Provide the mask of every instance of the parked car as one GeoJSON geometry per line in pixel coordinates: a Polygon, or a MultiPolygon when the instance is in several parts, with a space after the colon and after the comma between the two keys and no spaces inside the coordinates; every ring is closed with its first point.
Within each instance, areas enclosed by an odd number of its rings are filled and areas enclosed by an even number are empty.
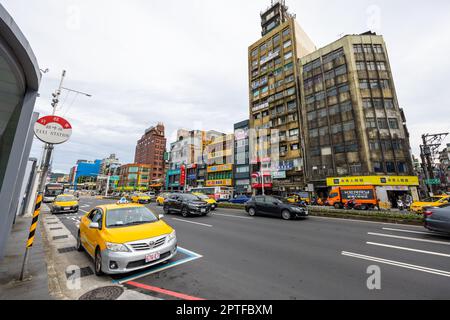
{"type": "Polygon", "coordinates": [[[170,197],[171,193],[164,192],[166,193],[162,193],[156,198],[156,202],[158,206],[162,206],[164,205],[164,201],[169,198],[169,195],[170,197]]]}
{"type": "Polygon", "coordinates": [[[428,230],[439,232],[446,233],[450,234],[450,203],[439,207],[426,208],[424,212],[425,217],[425,221],[424,225],[428,230]]]}
{"type": "Polygon", "coordinates": [[[308,217],[309,213],[307,207],[303,205],[299,204],[291,203],[287,200],[283,198],[279,197],[271,196],[254,196],[251,200],[247,202],[245,208],[247,212],[250,216],[261,215],[266,215],[280,217],[286,220],[297,218],[304,218],[308,217]]]}
{"type": "Polygon", "coordinates": [[[151,202],[151,199],[147,194],[143,193],[136,193],[131,196],[131,201],[134,203],[143,204],[147,204],[151,202]]]}
{"type": "Polygon", "coordinates": [[[177,213],[181,213],[183,217],[187,217],[191,215],[205,216],[208,215],[211,210],[211,206],[206,202],[202,200],[198,197],[192,194],[183,194],[171,194],[168,199],[164,200],[164,211],[166,214],[177,213]]]}
{"type": "Polygon", "coordinates": [[[68,194],[64,194],[56,197],[55,201],[52,204],[50,208],[52,214],[63,213],[77,213],[79,210],[79,204],[78,200],[75,196],[68,194]]]}
{"type": "Polygon", "coordinates": [[[247,196],[244,195],[240,195],[242,196],[239,196],[235,198],[230,200],[229,202],[235,204],[244,204],[249,201],[251,200],[251,198],[247,196]]]}

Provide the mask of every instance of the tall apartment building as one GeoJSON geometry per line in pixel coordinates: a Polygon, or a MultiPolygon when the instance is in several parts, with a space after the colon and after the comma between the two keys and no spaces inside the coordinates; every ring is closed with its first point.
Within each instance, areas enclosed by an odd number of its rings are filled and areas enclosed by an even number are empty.
{"type": "Polygon", "coordinates": [[[299,76],[301,58],[315,51],[316,47],[295,20],[295,16],[290,14],[284,1],[272,1],[272,5],[268,9],[261,13],[262,38],[250,46],[248,59],[249,71],[250,128],[256,130],[256,143],[251,151],[252,173],[261,171],[262,167],[270,166],[274,172],[273,191],[278,192],[298,191],[305,181],[304,168],[304,154],[301,136],[300,117],[300,106],[301,102],[299,76]],[[280,149],[274,152],[270,142],[273,138],[270,131],[264,133],[264,129],[273,129],[278,130],[280,149]],[[267,142],[260,143],[261,139],[267,142]]]}
{"type": "Polygon", "coordinates": [[[151,182],[150,175],[152,171],[152,166],[147,164],[128,164],[121,166],[118,185],[118,189],[122,191],[149,191],[149,185],[151,182]]]}
{"type": "Polygon", "coordinates": [[[381,36],[369,32],[361,35],[348,35],[300,59],[301,94],[302,98],[301,109],[303,134],[305,142],[307,180],[317,187],[326,187],[326,177],[379,175],[404,176],[413,174],[413,167],[406,121],[403,111],[399,106],[385,42],[381,36]]]}
{"type": "Polygon", "coordinates": [[[150,180],[153,182],[159,182],[163,181],[165,173],[165,166],[164,155],[166,148],[167,139],[165,137],[165,128],[163,123],[158,123],[157,125],[147,129],[141,139],[137,142],[135,157],[135,163],[140,164],[146,164],[151,166],[150,180]]]}

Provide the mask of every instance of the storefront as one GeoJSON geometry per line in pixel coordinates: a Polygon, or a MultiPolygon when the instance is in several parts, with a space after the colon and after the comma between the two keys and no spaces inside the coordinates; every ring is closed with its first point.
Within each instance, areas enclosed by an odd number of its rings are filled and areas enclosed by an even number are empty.
{"type": "Polygon", "coordinates": [[[206,183],[206,187],[233,187],[233,165],[229,164],[225,164],[227,165],[209,166],[207,169],[207,173],[208,177],[206,183]]]}
{"type": "Polygon", "coordinates": [[[327,183],[328,187],[349,186],[375,186],[376,194],[380,209],[387,209],[396,208],[397,199],[403,199],[408,195],[412,197],[413,201],[419,201],[418,189],[419,185],[419,178],[415,176],[362,176],[358,177],[344,177],[328,178],[327,183]]]}

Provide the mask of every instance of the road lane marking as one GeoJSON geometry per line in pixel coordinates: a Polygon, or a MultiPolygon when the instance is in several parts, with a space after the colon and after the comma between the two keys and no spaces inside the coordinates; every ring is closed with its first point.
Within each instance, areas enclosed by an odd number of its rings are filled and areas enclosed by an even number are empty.
{"type": "Polygon", "coordinates": [[[407,240],[422,242],[433,243],[437,244],[450,245],[450,242],[437,241],[433,240],[429,240],[416,238],[406,237],[391,235],[386,234],[374,233],[369,232],[368,234],[370,235],[383,237],[400,239],[407,240]]]}
{"type": "Polygon", "coordinates": [[[212,225],[200,223],[186,220],[176,218],[172,218],[172,220],[184,222],[198,225],[209,227],[213,227],[212,225]]]}
{"type": "Polygon", "coordinates": [[[442,270],[434,269],[416,265],[409,264],[397,261],[384,259],[382,258],[367,256],[355,253],[347,252],[343,251],[341,254],[344,256],[370,261],[376,262],[380,263],[399,267],[423,272],[442,276],[446,277],[450,277],[450,272],[442,270]]]}
{"type": "Polygon", "coordinates": [[[435,233],[420,231],[407,230],[401,229],[387,228],[383,228],[383,230],[392,231],[403,232],[407,233],[424,234],[432,236],[438,235],[440,234],[435,233]]]}
{"type": "Polygon", "coordinates": [[[255,218],[249,217],[245,217],[233,215],[223,214],[214,213],[211,215],[218,216],[231,217],[235,218],[244,219],[252,220],[255,218]]]}
{"type": "Polygon", "coordinates": [[[184,300],[194,301],[198,301],[205,300],[205,299],[200,298],[180,293],[160,288],[143,284],[132,281],[126,283],[126,284],[139,288],[149,291],[159,293],[177,298],[184,300]]]}
{"type": "Polygon", "coordinates": [[[120,284],[139,279],[152,274],[169,269],[173,268],[180,265],[196,260],[204,257],[199,254],[180,247],[178,247],[176,251],[183,253],[189,257],[176,261],[154,268],[148,270],[119,280],[114,280],[113,283],[120,284]]]}
{"type": "Polygon", "coordinates": [[[414,249],[410,248],[403,247],[390,245],[378,243],[370,242],[366,242],[366,244],[371,245],[389,248],[407,251],[409,251],[427,254],[445,257],[450,257],[450,254],[447,254],[429,251],[423,250],[414,249]]]}
{"type": "MultiPolygon", "coordinates": [[[[310,215],[310,217],[308,218],[315,219],[330,220],[334,220],[344,222],[348,221],[349,222],[365,223],[369,224],[388,225],[398,226],[400,224],[396,223],[378,222],[372,221],[358,220],[352,219],[336,218],[330,217],[326,217],[310,215]]],[[[417,228],[423,228],[423,226],[420,226],[408,225],[408,227],[417,228]]]]}

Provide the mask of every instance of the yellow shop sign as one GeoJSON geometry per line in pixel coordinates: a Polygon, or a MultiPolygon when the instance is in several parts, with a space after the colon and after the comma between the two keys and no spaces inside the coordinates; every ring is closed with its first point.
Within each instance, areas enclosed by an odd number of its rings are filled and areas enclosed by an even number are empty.
{"type": "Polygon", "coordinates": [[[419,186],[419,178],[416,176],[356,176],[352,177],[345,177],[327,178],[327,184],[329,187],[334,186],[363,186],[367,185],[380,186],[419,186]]]}

